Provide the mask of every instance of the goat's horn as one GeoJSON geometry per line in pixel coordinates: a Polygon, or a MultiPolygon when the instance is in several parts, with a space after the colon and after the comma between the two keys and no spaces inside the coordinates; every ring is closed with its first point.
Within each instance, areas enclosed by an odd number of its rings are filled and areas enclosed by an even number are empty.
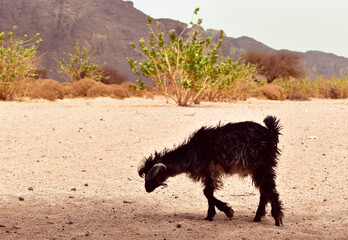
{"type": "Polygon", "coordinates": [[[166,168],[166,166],[164,164],[160,163],[156,164],[150,169],[150,170],[147,174],[145,180],[147,181],[155,177],[161,170],[165,170],[166,168]]]}
{"type": "Polygon", "coordinates": [[[162,168],[166,169],[166,166],[162,163],[158,163],[153,166],[156,167],[154,166],[158,167],[164,167],[162,168]]]}

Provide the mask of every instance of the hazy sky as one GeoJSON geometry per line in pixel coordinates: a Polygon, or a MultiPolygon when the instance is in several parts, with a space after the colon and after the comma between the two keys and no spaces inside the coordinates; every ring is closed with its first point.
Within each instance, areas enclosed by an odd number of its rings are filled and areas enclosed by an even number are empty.
{"type": "Polygon", "coordinates": [[[206,29],[210,28],[224,30],[227,36],[236,38],[243,36],[251,37],[261,42],[274,49],[286,49],[297,51],[305,52],[309,50],[317,50],[325,52],[333,53],[340,56],[348,57],[348,0],[132,0],[135,7],[151,17],[158,18],[169,18],[181,21],[187,23],[191,20],[192,14],[196,7],[200,8],[198,18],[202,18],[203,22],[202,26],[206,29]]]}

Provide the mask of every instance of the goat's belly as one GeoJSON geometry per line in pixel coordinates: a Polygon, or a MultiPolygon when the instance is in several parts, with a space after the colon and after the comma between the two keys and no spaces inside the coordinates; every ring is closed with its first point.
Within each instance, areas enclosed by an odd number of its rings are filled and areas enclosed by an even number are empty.
{"type": "Polygon", "coordinates": [[[250,169],[240,165],[234,165],[225,173],[233,175],[236,174],[243,178],[246,177],[251,174],[251,173],[250,169]]]}
{"type": "Polygon", "coordinates": [[[243,178],[248,176],[249,174],[250,176],[250,171],[247,169],[239,169],[238,172],[236,172],[239,176],[243,178]]]}

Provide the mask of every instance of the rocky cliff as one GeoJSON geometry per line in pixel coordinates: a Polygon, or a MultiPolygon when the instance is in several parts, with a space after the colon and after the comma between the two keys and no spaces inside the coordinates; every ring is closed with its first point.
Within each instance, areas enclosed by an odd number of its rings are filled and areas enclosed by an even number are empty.
{"type": "MultiPolygon", "coordinates": [[[[148,30],[146,23],[147,15],[133,7],[133,2],[118,0],[86,0],[82,1],[70,0],[0,0],[0,31],[10,31],[14,25],[18,26],[17,35],[25,34],[32,36],[39,32],[43,40],[39,47],[39,53],[42,57],[41,66],[48,70],[51,78],[60,79],[56,72],[59,65],[52,61],[53,56],[60,60],[65,52],[72,52],[76,43],[97,51],[96,60],[101,63],[107,62],[108,67],[116,69],[130,81],[135,81],[136,78],[129,69],[126,57],[140,57],[128,44],[132,41],[136,42],[141,38],[147,36],[148,30]]],[[[342,76],[348,72],[348,59],[325,53],[313,52],[302,53],[303,63],[311,77],[320,75],[333,76],[342,76]]],[[[239,54],[247,50],[254,50],[270,52],[274,52],[275,50],[249,37],[234,38],[225,36],[221,55],[229,55],[232,50],[239,54]]],[[[156,19],[162,23],[164,32],[174,28],[178,33],[185,27],[184,23],[169,19],[156,19]]],[[[217,30],[207,30],[201,35],[217,37],[217,30]]]]}

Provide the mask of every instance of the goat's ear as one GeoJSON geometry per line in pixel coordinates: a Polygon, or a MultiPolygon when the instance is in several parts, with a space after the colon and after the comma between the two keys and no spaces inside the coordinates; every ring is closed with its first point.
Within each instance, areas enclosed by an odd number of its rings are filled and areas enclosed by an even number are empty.
{"type": "Polygon", "coordinates": [[[156,164],[149,170],[149,171],[146,176],[146,181],[150,180],[154,178],[158,175],[158,173],[165,170],[166,168],[166,166],[164,164],[160,163],[156,164]]]}
{"type": "Polygon", "coordinates": [[[138,169],[138,173],[140,177],[144,177],[145,172],[145,168],[146,167],[142,166],[138,169]]]}
{"type": "Polygon", "coordinates": [[[149,167],[147,167],[147,161],[144,161],[138,168],[138,172],[139,176],[143,178],[146,173],[147,172],[149,167]]]}

